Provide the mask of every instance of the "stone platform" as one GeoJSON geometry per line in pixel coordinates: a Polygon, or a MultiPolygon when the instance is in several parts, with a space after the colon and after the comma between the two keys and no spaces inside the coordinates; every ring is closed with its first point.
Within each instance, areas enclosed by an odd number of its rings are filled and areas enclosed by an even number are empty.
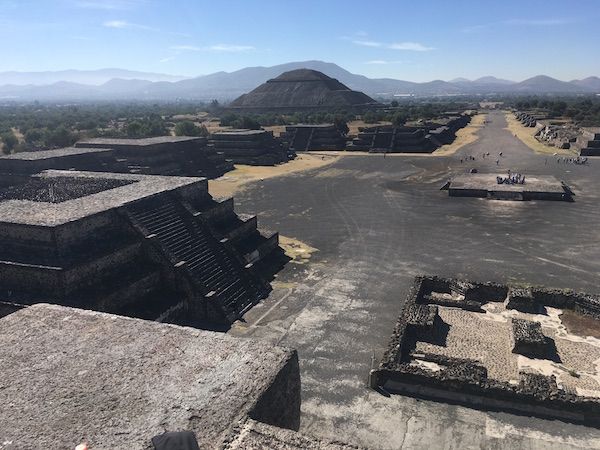
{"type": "Polygon", "coordinates": [[[441,189],[447,189],[451,197],[476,197],[503,200],[542,200],[573,201],[573,193],[565,183],[552,176],[543,176],[537,175],[533,176],[525,175],[525,184],[497,184],[497,176],[506,177],[506,173],[499,173],[479,174],[459,174],[441,189]]]}
{"type": "Polygon", "coordinates": [[[209,194],[206,178],[176,177],[114,173],[49,170],[33,176],[15,175],[8,186],[0,189],[0,301],[18,304],[53,303],[154,320],[209,328],[229,326],[268,294],[271,289],[269,282],[285,261],[276,232],[260,233],[256,215],[236,215],[232,198],[216,200],[209,194]]]}
{"type": "Polygon", "coordinates": [[[371,387],[393,393],[405,394],[491,410],[504,410],[524,414],[600,426],[600,370],[596,365],[600,358],[600,340],[568,329],[561,317],[566,310],[585,322],[600,320],[600,296],[541,288],[530,288],[531,303],[537,306],[535,314],[522,303],[512,301],[513,290],[510,286],[491,283],[481,283],[434,277],[417,277],[393,333],[391,341],[378,369],[371,372],[371,387]]]}
{"type": "Polygon", "coordinates": [[[297,430],[300,418],[300,383],[297,352],[254,340],[233,338],[222,334],[40,303],[0,319],[0,358],[2,362],[0,388],[0,445],[4,450],[72,448],[85,441],[93,449],[150,449],[150,438],[166,431],[190,430],[195,433],[201,448],[217,448],[250,418],[275,426],[297,430]]]}

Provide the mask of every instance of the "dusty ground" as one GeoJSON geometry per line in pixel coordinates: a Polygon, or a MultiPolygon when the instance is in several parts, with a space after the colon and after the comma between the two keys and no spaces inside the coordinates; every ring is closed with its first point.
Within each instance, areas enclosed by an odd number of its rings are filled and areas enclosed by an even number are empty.
{"type": "Polygon", "coordinates": [[[229,333],[260,338],[298,348],[302,380],[302,430],[318,436],[341,439],[373,448],[400,449],[557,449],[600,448],[600,429],[498,412],[489,412],[401,396],[384,397],[366,387],[369,371],[386,346],[415,274],[433,274],[483,281],[523,282],[597,293],[600,268],[600,228],[591,225],[600,222],[600,176],[594,159],[587,167],[548,163],[508,131],[504,112],[489,112],[488,123],[478,131],[478,140],[459,149],[454,155],[441,157],[397,156],[347,156],[323,167],[248,183],[235,198],[238,212],[257,214],[261,225],[292,237],[316,249],[306,264],[289,264],[279,273],[271,295],[245,315],[246,324],[237,323],[229,333]],[[449,177],[465,172],[474,167],[481,173],[511,170],[527,174],[552,175],[570,185],[576,193],[575,202],[512,202],[470,198],[452,198],[439,189],[449,177]],[[487,159],[460,163],[460,158],[485,152],[505,152],[498,165],[487,159]]]}
{"type": "Polygon", "coordinates": [[[482,126],[483,126],[487,116],[486,114],[476,114],[467,126],[457,131],[455,140],[450,144],[445,145],[441,147],[433,153],[436,156],[445,156],[454,154],[458,150],[468,144],[475,142],[478,137],[477,133],[482,126]]]}
{"type": "Polygon", "coordinates": [[[360,120],[355,120],[347,123],[349,130],[349,134],[353,135],[357,135],[359,131],[359,128],[366,127],[372,127],[382,125],[391,125],[391,122],[387,121],[382,121],[374,123],[365,123],[364,121],[360,120]]]}
{"type": "Polygon", "coordinates": [[[215,197],[228,197],[244,189],[249,182],[262,181],[270,178],[284,176],[321,167],[332,163],[337,160],[337,155],[316,155],[304,153],[293,160],[284,164],[273,166],[265,166],[235,165],[235,169],[227,173],[221,177],[213,180],[209,180],[209,193],[215,197]]]}
{"type": "Polygon", "coordinates": [[[595,337],[600,339],[600,323],[596,320],[590,317],[579,314],[575,312],[566,310],[561,314],[561,320],[569,332],[576,334],[595,337]]]}
{"type": "Polygon", "coordinates": [[[507,129],[525,144],[537,153],[547,155],[552,155],[556,153],[560,155],[568,155],[572,156],[578,153],[569,149],[561,149],[545,145],[539,142],[534,136],[539,129],[538,127],[525,127],[515,118],[513,113],[510,112],[506,113],[507,129]]]}

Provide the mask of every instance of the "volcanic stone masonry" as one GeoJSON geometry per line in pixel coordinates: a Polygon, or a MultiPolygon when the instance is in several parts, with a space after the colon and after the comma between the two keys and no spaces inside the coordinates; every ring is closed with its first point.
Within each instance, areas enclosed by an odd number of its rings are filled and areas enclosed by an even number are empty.
{"type": "Polygon", "coordinates": [[[287,146],[283,145],[281,141],[273,136],[272,132],[264,130],[229,130],[212,133],[209,139],[209,147],[215,150],[216,153],[223,154],[227,159],[232,161],[237,164],[264,165],[274,165],[280,163],[285,162],[294,157],[294,153],[287,150],[287,146]]]}
{"type": "Polygon", "coordinates": [[[515,112],[515,116],[524,126],[529,127],[535,127],[537,124],[537,120],[536,116],[526,112],[515,112]]]}
{"type": "Polygon", "coordinates": [[[332,124],[311,125],[303,124],[288,125],[285,132],[281,134],[281,138],[287,145],[292,152],[315,150],[343,150],[346,145],[346,141],[344,137],[336,127],[332,124]]]}
{"type": "Polygon", "coordinates": [[[357,447],[322,440],[296,432],[300,423],[300,378],[297,351],[250,339],[241,339],[217,333],[53,305],[39,304],[23,309],[0,319],[0,356],[3,378],[0,396],[0,445],[3,450],[74,448],[83,441],[92,449],[154,449],[150,439],[163,433],[186,430],[194,434],[200,448],[238,449],[263,448],[280,449],[317,448],[325,450],[343,450],[357,447]]]}
{"type": "Polygon", "coordinates": [[[431,153],[443,145],[453,142],[456,136],[456,131],[470,123],[470,115],[463,114],[439,119],[435,122],[416,127],[412,126],[398,127],[388,125],[359,128],[359,135],[347,145],[346,150],[351,151],[368,151],[373,153],[382,152],[431,153]]]}
{"type": "Polygon", "coordinates": [[[79,148],[113,149],[117,164],[109,171],[157,175],[198,176],[212,178],[219,177],[233,168],[231,161],[227,161],[222,153],[217,152],[207,146],[207,137],[190,137],[160,136],[150,138],[130,139],[97,138],[78,142],[74,145],[79,148]]]}
{"type": "Polygon", "coordinates": [[[506,173],[489,173],[485,174],[475,173],[457,175],[444,184],[440,189],[447,190],[450,197],[472,197],[485,198],[493,200],[502,200],[523,201],[540,200],[573,202],[574,193],[564,181],[560,181],[553,176],[533,175],[526,175],[524,184],[514,184],[498,183],[498,179],[506,178],[506,173]]]}
{"type": "Polygon", "coordinates": [[[299,69],[286,72],[273,79],[267,81],[250,92],[239,97],[229,104],[228,109],[238,112],[271,112],[328,111],[340,109],[358,111],[380,107],[380,104],[362,92],[353,91],[337,80],[315,70],[299,69]]]}
{"type": "Polygon", "coordinates": [[[589,128],[591,129],[582,129],[581,134],[577,139],[577,143],[581,149],[579,154],[582,156],[600,156],[600,129],[589,128]]]}
{"type": "Polygon", "coordinates": [[[216,200],[209,195],[206,178],[170,177],[145,175],[50,170],[33,176],[12,176],[10,185],[0,189],[0,300],[14,304],[48,302],[155,320],[201,326],[229,325],[270,292],[269,280],[285,258],[278,244],[278,234],[273,232],[263,235],[257,230],[257,216],[236,215],[232,198],[216,200]]]}
{"type": "Polygon", "coordinates": [[[565,327],[560,318],[563,312],[600,320],[600,296],[561,290],[530,287],[525,289],[493,283],[481,283],[434,277],[416,277],[394,330],[388,347],[378,367],[371,372],[371,385],[374,389],[491,409],[498,409],[600,426],[600,389],[598,368],[593,364],[600,356],[600,346],[571,330],[566,334],[559,331],[565,327]]]}
{"type": "Polygon", "coordinates": [[[0,173],[4,178],[14,174],[32,174],[49,169],[66,170],[70,169],[103,172],[187,176],[200,176],[210,178],[217,178],[233,168],[232,162],[225,160],[224,155],[207,147],[207,139],[200,137],[180,137],[165,136],[145,139],[106,139],[102,138],[78,142],[74,147],[32,152],[24,152],[0,157],[0,173]]]}

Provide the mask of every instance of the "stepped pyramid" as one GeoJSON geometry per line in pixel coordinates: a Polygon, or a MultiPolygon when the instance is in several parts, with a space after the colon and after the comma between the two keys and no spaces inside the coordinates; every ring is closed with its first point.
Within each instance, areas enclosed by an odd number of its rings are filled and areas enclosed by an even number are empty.
{"type": "Polygon", "coordinates": [[[353,91],[337,80],[315,70],[299,69],[286,72],[273,79],[269,80],[252,91],[239,97],[229,105],[229,109],[243,111],[294,111],[308,109],[326,110],[331,109],[361,109],[379,106],[377,102],[362,92],[353,91]]]}

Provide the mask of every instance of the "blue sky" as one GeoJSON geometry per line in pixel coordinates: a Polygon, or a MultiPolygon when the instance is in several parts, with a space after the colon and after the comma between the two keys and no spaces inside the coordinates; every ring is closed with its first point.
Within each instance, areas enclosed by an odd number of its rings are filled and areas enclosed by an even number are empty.
{"type": "Polygon", "coordinates": [[[222,70],[231,71],[248,66],[267,66],[293,61],[317,59],[336,63],[350,71],[372,77],[388,77],[416,81],[461,77],[472,78],[488,75],[519,80],[542,73],[565,80],[600,74],[600,0],[407,1],[267,0],[0,0],[0,36],[3,52],[0,71],[15,70],[26,71],[99,68],[112,67],[193,76],[222,70]]]}

